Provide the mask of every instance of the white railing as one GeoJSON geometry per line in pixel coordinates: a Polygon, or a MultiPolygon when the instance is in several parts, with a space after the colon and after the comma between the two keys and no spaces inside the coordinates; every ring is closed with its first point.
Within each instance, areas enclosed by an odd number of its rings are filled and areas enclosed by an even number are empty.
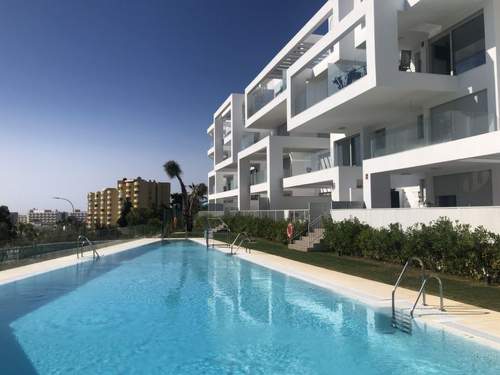
{"type": "Polygon", "coordinates": [[[257,218],[267,218],[272,219],[275,221],[283,220],[298,221],[309,221],[309,209],[296,209],[294,210],[238,210],[230,211],[230,215],[238,215],[249,216],[257,218]]]}

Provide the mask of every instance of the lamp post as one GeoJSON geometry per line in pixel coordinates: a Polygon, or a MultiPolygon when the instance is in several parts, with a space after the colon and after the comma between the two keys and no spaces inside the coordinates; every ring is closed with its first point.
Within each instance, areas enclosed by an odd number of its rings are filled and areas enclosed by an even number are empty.
{"type": "Polygon", "coordinates": [[[75,213],[75,209],[73,204],[69,199],[61,197],[53,197],[53,199],[59,200],[63,200],[67,202],[71,205],[72,209],[72,213],[74,214],[75,213]]]}
{"type": "MultiPolygon", "coordinates": [[[[63,197],[59,197],[55,196],[57,197],[53,197],[53,199],[66,201],[67,202],[71,205],[72,209],[72,215],[74,218],[75,210],[73,203],[68,199],[63,197]]],[[[66,227],[64,224],[63,229],[64,232],[66,228],[66,227]]]]}

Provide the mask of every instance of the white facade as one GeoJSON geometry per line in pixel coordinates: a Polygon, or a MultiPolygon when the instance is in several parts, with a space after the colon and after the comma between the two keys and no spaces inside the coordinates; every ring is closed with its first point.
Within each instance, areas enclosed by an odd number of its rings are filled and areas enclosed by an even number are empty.
{"type": "MultiPolygon", "coordinates": [[[[246,88],[244,95],[232,95],[225,104],[237,101],[240,110],[243,102],[243,119],[238,118],[234,137],[249,140],[236,150],[234,139],[228,160],[220,162],[221,145],[216,141],[211,152],[214,157],[214,170],[208,175],[214,186],[209,199],[214,203],[231,198],[240,210],[306,208],[309,202],[331,200],[333,208],[399,208],[500,206],[500,135],[498,131],[500,62],[497,47],[500,36],[500,0],[329,0],[246,88]],[[234,184],[224,191],[224,183],[217,183],[230,173],[234,184]]],[[[218,118],[225,111],[224,106],[216,114],[210,134],[217,139],[218,118]]]]}
{"type": "Polygon", "coordinates": [[[55,211],[51,210],[43,210],[33,209],[28,211],[28,221],[30,224],[44,226],[48,226],[55,225],[58,221],[62,220],[64,213],[56,210],[55,211]]]}

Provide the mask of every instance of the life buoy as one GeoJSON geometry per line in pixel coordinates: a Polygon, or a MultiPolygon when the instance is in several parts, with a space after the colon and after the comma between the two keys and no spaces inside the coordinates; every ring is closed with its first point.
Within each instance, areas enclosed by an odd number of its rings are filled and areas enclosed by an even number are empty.
{"type": "Polygon", "coordinates": [[[287,227],[287,235],[290,240],[293,236],[294,231],[294,227],[292,223],[289,223],[287,227]]]}

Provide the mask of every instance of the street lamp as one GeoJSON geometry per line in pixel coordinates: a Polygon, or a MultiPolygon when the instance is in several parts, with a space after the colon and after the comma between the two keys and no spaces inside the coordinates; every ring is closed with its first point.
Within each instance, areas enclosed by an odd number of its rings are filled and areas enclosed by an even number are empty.
{"type": "Polygon", "coordinates": [[[59,200],[63,200],[67,202],[71,205],[72,209],[73,216],[74,216],[75,210],[73,203],[68,199],[67,198],[59,197],[53,197],[53,199],[59,200]]]}

